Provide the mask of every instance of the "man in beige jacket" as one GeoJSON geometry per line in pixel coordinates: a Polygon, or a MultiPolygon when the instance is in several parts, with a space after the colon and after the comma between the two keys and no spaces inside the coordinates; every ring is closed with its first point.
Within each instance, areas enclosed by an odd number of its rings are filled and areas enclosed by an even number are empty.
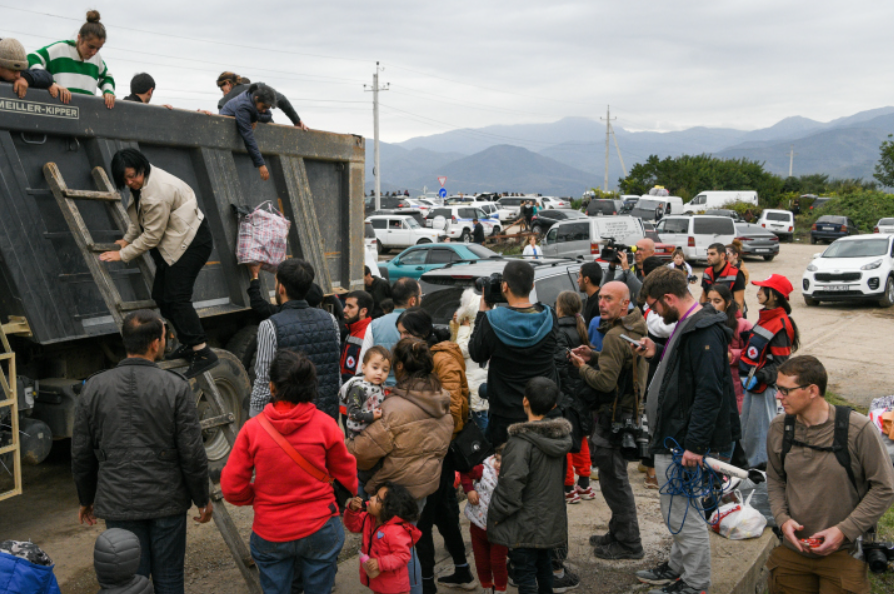
{"type": "Polygon", "coordinates": [[[198,315],[192,304],[193,288],[198,275],[211,255],[213,240],[208,223],[198,206],[194,192],[185,182],[157,167],[151,166],[146,156],[136,149],[124,149],[117,152],[112,158],[112,174],[118,189],[129,187],[132,199],[126,208],[130,223],[124,238],[115,242],[121,250],[102,253],[99,259],[105,262],[130,262],[148,251],[157,268],[151,295],[162,314],[174,327],[181,346],[169,355],[168,359],[184,358],[191,362],[186,377],[194,377],[216,365],[219,358],[206,343],[204,330],[198,315]]]}

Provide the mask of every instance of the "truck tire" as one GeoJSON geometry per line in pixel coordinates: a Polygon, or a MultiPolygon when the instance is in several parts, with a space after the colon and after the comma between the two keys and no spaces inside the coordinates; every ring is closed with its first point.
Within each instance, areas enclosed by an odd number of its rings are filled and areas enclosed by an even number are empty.
{"type": "Polygon", "coordinates": [[[257,349],[257,341],[258,325],[249,325],[242,328],[234,334],[226,344],[226,350],[234,354],[239,360],[248,374],[250,383],[253,385],[256,375],[254,367],[257,349]]]}
{"type": "MultiPolygon", "coordinates": [[[[232,353],[226,350],[214,349],[220,360],[219,364],[209,371],[222,398],[226,413],[233,413],[235,418],[233,428],[237,432],[248,418],[247,404],[250,397],[251,387],[248,375],[239,359],[232,353]]],[[[215,483],[219,481],[221,472],[227,460],[231,447],[224,432],[220,427],[202,431],[203,439],[208,459],[210,476],[215,483]]],[[[190,381],[195,397],[199,421],[215,416],[208,404],[206,397],[198,382],[190,381]]]]}
{"type": "Polygon", "coordinates": [[[53,443],[52,432],[49,426],[44,422],[38,419],[25,417],[20,419],[20,444],[21,460],[23,464],[36,465],[41,463],[49,456],[53,443]]]}

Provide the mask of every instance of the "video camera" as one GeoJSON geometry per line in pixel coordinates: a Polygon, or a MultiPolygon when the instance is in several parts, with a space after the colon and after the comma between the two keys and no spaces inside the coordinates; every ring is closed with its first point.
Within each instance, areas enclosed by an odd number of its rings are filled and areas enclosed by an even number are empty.
{"type": "Polygon", "coordinates": [[[482,294],[486,303],[491,306],[498,303],[506,303],[507,301],[502,291],[503,276],[499,273],[494,273],[489,276],[477,278],[475,282],[475,289],[482,294]]]}
{"type": "Polygon", "coordinates": [[[600,259],[615,264],[620,264],[620,254],[623,252],[627,254],[628,263],[632,263],[633,259],[633,253],[637,250],[636,246],[630,246],[617,243],[615,239],[611,237],[607,237],[605,239],[605,243],[600,253],[600,259]]]}
{"type": "Polygon", "coordinates": [[[642,421],[638,426],[632,417],[624,416],[620,421],[611,423],[610,429],[616,442],[620,437],[620,451],[621,455],[625,460],[634,461],[649,457],[649,435],[644,415],[642,421]]]}
{"type": "Polygon", "coordinates": [[[885,573],[888,569],[888,564],[894,560],[894,543],[888,542],[864,542],[862,545],[863,559],[869,566],[870,571],[877,574],[885,573]]]}

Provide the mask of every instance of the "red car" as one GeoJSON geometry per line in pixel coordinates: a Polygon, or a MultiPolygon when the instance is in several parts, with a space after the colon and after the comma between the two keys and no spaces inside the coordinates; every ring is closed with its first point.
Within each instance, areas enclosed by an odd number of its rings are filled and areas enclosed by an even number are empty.
{"type": "Polygon", "coordinates": [[[672,244],[661,243],[660,237],[656,231],[652,230],[645,230],[645,237],[653,240],[655,244],[655,252],[654,256],[666,261],[671,261],[675,246],[672,244]]]}

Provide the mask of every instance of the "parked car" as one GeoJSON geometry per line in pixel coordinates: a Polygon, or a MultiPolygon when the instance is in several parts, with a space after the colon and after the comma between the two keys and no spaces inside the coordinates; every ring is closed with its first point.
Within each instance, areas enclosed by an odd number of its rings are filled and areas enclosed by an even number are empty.
{"type": "Polygon", "coordinates": [[[655,256],[665,261],[671,262],[676,246],[662,242],[659,235],[654,229],[650,230],[646,229],[644,232],[646,238],[651,239],[655,245],[655,256]]]}
{"type": "Polygon", "coordinates": [[[549,196],[540,197],[541,202],[544,208],[553,209],[564,209],[571,208],[571,204],[570,200],[554,197],[549,196]]]}
{"type": "Polygon", "coordinates": [[[502,228],[498,219],[492,218],[483,210],[472,205],[464,206],[457,206],[453,205],[435,208],[431,210],[425,224],[434,229],[435,221],[440,217],[444,219],[443,235],[455,239],[459,239],[466,243],[471,242],[474,228],[473,219],[477,217],[484,227],[485,236],[490,236],[494,234],[499,234],[502,228]]]}
{"type": "Polygon", "coordinates": [[[386,263],[389,281],[393,283],[397,278],[408,277],[418,279],[425,273],[455,262],[494,258],[500,258],[500,255],[485,247],[472,243],[434,243],[409,248],[391,260],[386,263]]]}
{"type": "Polygon", "coordinates": [[[742,220],[738,213],[736,211],[727,209],[709,209],[704,212],[705,215],[724,216],[728,217],[732,219],[737,222],[742,220]]]}
{"type": "Polygon", "coordinates": [[[795,221],[792,211],[785,210],[765,209],[756,223],[757,224],[776,234],[780,239],[785,238],[791,241],[794,233],[795,221]]]}
{"type": "Polygon", "coordinates": [[[542,211],[533,217],[532,222],[532,231],[538,234],[541,234],[547,231],[558,221],[573,219],[586,219],[587,215],[574,210],[547,209],[542,211]]]}
{"type": "MultiPolygon", "coordinates": [[[[421,305],[432,317],[435,324],[448,324],[459,305],[462,293],[466,288],[473,287],[478,278],[488,277],[495,273],[501,273],[510,258],[503,259],[482,259],[472,262],[464,262],[447,265],[424,274],[420,279],[425,283],[443,286],[442,290],[427,293],[421,305]]],[[[577,278],[581,263],[566,259],[547,258],[526,261],[534,267],[534,289],[531,294],[531,301],[535,303],[540,302],[554,308],[557,297],[562,291],[569,290],[578,291],[577,278]]],[[[583,299],[586,294],[580,293],[583,299]]]]}
{"type": "Polygon", "coordinates": [[[541,246],[545,257],[580,257],[591,260],[596,260],[607,238],[611,237],[617,242],[624,245],[633,245],[646,236],[640,219],[628,216],[619,215],[611,217],[586,217],[582,219],[572,219],[556,222],[543,238],[541,246]]]}
{"type": "Polygon", "coordinates": [[[742,202],[758,206],[758,193],[755,191],[707,191],[700,193],[688,203],[684,206],[684,212],[691,213],[695,213],[712,209],[721,209],[726,205],[735,202],[742,202]]]}
{"type": "Polygon", "coordinates": [[[854,237],[843,237],[833,242],[824,252],[815,255],[813,260],[807,267],[802,279],[802,293],[807,306],[814,306],[823,301],[845,301],[856,300],[877,301],[881,307],[894,306],[894,234],[854,237]]]}
{"type": "Polygon", "coordinates": [[[623,204],[622,200],[610,199],[591,199],[587,205],[586,210],[586,214],[589,216],[611,216],[620,214],[623,204]]]}
{"type": "Polygon", "coordinates": [[[428,211],[432,208],[432,205],[427,203],[427,201],[423,201],[418,199],[407,198],[404,202],[412,208],[420,210],[424,216],[427,215],[428,211]]]}
{"type": "Polygon", "coordinates": [[[413,216],[405,215],[387,214],[389,215],[376,215],[370,216],[366,220],[372,224],[377,240],[379,254],[393,248],[404,248],[414,245],[438,242],[440,232],[422,227],[413,216]]]}
{"type": "Polygon", "coordinates": [[[776,234],[757,224],[744,222],[735,223],[735,227],[737,235],[736,238],[742,243],[743,251],[743,256],[757,256],[761,257],[770,262],[780,252],[780,242],[779,238],[776,234]]]}
{"type": "MultiPolygon", "coordinates": [[[[407,208],[411,206],[407,198],[402,196],[380,196],[380,206],[379,210],[407,208]]],[[[372,212],[376,210],[375,205],[375,196],[369,196],[364,198],[365,213],[368,217],[372,212]]]]}
{"type": "Polygon", "coordinates": [[[624,210],[628,214],[639,218],[646,222],[656,222],[665,216],[672,214],[682,214],[683,210],[683,204],[681,198],[674,196],[643,196],[628,210],[624,210]]]}
{"type": "Polygon", "coordinates": [[[367,221],[364,224],[364,263],[366,267],[369,267],[370,271],[373,276],[382,276],[379,266],[378,259],[378,244],[375,232],[371,223],[367,221]]]}
{"type": "Polygon", "coordinates": [[[874,233],[894,233],[894,218],[882,218],[877,223],[874,228],[874,233]]]}
{"type": "Polygon", "coordinates": [[[826,241],[830,243],[835,240],[847,236],[861,234],[858,228],[851,218],[845,216],[835,215],[823,215],[818,218],[811,228],[810,240],[811,244],[816,244],[820,241],[826,241]]]}
{"type": "Polygon", "coordinates": [[[425,226],[425,217],[420,209],[416,209],[411,207],[395,209],[383,209],[374,211],[366,216],[381,215],[404,215],[413,217],[421,226],[425,226]]]}
{"type": "Polygon", "coordinates": [[[833,197],[819,197],[815,198],[809,209],[810,210],[818,209],[830,201],[833,197]]]}
{"type": "Polygon", "coordinates": [[[662,242],[671,244],[682,249],[687,260],[691,261],[706,260],[708,246],[715,243],[729,244],[736,236],[735,222],[731,218],[706,215],[687,215],[685,216],[669,216],[662,219],[656,226],[656,230],[661,238],[662,242]]]}
{"type": "Polygon", "coordinates": [[[497,202],[499,215],[499,220],[504,223],[517,221],[520,217],[519,212],[520,206],[522,202],[533,201],[542,207],[542,203],[537,197],[531,196],[513,196],[500,198],[497,202]]]}

